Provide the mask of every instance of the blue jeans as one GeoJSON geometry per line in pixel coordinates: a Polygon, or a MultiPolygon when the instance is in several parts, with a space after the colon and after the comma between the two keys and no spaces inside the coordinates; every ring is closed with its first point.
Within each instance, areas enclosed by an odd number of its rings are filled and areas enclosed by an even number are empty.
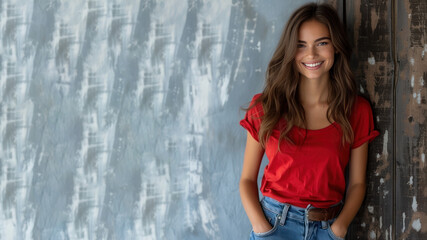
{"type": "Polygon", "coordinates": [[[306,216],[309,209],[314,208],[310,205],[305,208],[298,207],[288,204],[281,203],[269,197],[264,197],[260,202],[266,218],[273,227],[270,231],[263,233],[257,233],[251,232],[250,237],[251,240],[263,239],[270,240],[280,239],[291,240],[343,240],[344,238],[337,237],[332,231],[330,227],[335,220],[333,219],[326,221],[309,221],[306,216]]]}

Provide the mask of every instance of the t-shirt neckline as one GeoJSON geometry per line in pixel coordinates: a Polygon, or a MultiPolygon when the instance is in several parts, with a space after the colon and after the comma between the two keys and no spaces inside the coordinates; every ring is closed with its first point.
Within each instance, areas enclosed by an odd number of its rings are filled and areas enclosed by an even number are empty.
{"type": "Polygon", "coordinates": [[[331,128],[336,126],[337,124],[338,123],[334,122],[329,125],[323,128],[318,129],[306,129],[295,125],[294,127],[301,131],[305,132],[307,130],[307,132],[312,133],[322,133],[329,130],[331,128]]]}

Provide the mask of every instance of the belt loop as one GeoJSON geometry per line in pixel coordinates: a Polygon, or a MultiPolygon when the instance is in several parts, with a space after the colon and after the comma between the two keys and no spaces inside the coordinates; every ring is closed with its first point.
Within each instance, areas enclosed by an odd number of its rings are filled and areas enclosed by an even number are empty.
{"type": "Polygon", "coordinates": [[[308,214],[310,209],[313,208],[311,204],[308,204],[305,210],[305,216],[308,220],[308,215],[310,214],[308,214]]]}
{"type": "Polygon", "coordinates": [[[321,221],[322,229],[327,229],[328,227],[328,222],[326,221],[321,221]]]}
{"type": "Polygon", "coordinates": [[[287,213],[289,209],[290,205],[289,204],[285,204],[283,209],[280,221],[280,225],[283,226],[285,223],[287,215],[287,213]]]}
{"type": "Polygon", "coordinates": [[[304,229],[305,227],[304,239],[307,239],[308,235],[309,223],[308,214],[309,210],[313,207],[312,206],[311,204],[308,204],[305,210],[304,227],[305,225],[304,229]]]}

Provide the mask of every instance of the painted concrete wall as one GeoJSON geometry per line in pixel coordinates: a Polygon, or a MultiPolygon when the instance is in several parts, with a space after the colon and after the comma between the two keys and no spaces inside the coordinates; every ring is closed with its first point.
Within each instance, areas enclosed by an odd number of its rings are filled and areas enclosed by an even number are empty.
{"type": "Polygon", "coordinates": [[[245,132],[237,123],[244,114],[238,108],[248,103],[254,93],[262,89],[264,72],[283,26],[291,12],[306,1],[270,1],[230,0],[212,1],[96,0],[1,0],[0,17],[1,34],[0,55],[0,239],[245,239],[251,229],[240,202],[238,184],[242,163],[245,132]]]}

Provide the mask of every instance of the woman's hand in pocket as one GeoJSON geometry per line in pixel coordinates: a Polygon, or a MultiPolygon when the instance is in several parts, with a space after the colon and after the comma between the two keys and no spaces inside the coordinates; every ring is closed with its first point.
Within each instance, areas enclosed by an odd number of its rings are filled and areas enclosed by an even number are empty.
{"type": "Polygon", "coordinates": [[[345,227],[340,226],[340,225],[336,223],[338,222],[334,222],[331,226],[331,230],[336,236],[341,238],[345,238],[346,232],[347,234],[347,228],[345,227]]]}
{"type": "Polygon", "coordinates": [[[270,223],[266,220],[258,224],[253,226],[253,231],[256,233],[264,233],[269,231],[273,228],[270,223]]]}

